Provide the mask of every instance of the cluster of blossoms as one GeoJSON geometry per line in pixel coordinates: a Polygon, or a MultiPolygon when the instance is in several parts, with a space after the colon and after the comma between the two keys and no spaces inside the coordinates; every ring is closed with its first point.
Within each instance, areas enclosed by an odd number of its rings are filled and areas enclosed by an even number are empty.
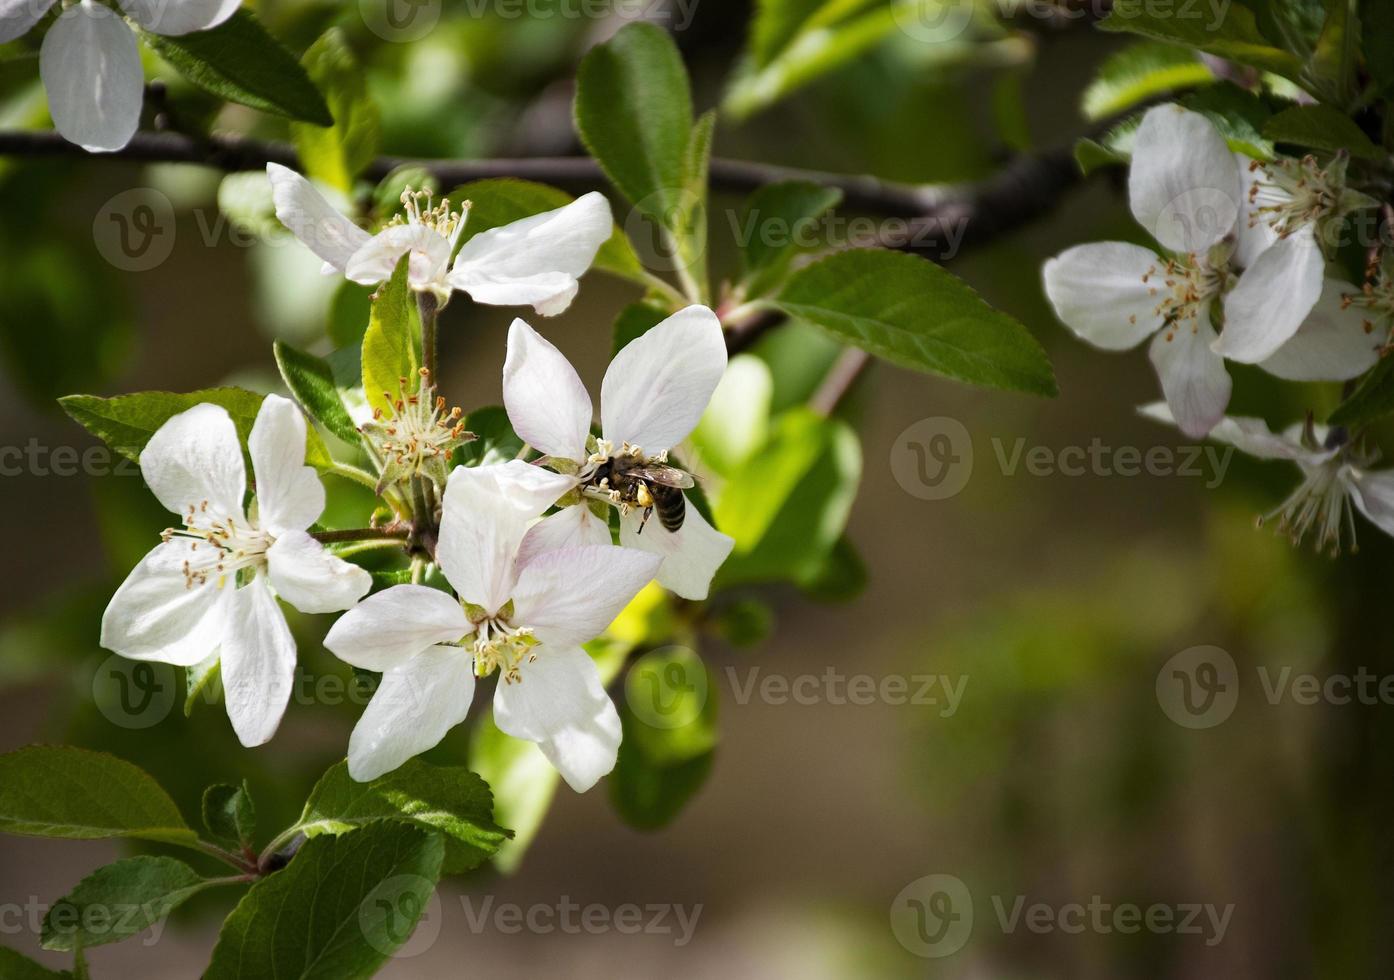
{"type": "Polygon", "coordinates": [[[1328,274],[1326,247],[1348,214],[1379,203],[1347,185],[1347,156],[1342,152],[1323,164],[1313,157],[1257,162],[1233,151],[1207,117],[1170,103],[1147,111],[1136,130],[1128,187],[1132,215],[1166,251],[1162,256],[1139,245],[1115,242],[1078,245],[1047,261],[1043,271],[1045,291],[1059,318],[1081,338],[1108,351],[1130,349],[1151,336],[1150,353],[1166,402],[1143,409],[1145,415],[1176,425],[1190,437],[1213,437],[1260,457],[1288,459],[1302,467],[1306,478],[1295,494],[1271,516],[1297,542],[1312,532],[1318,547],[1338,552],[1345,537],[1355,538],[1352,505],[1382,529],[1394,535],[1394,485],[1366,468],[1373,460],[1344,429],[1318,430],[1310,424],[1282,437],[1271,434],[1261,420],[1226,417],[1232,387],[1225,360],[1256,365],[1278,378],[1295,381],[1349,381],[1372,368],[1389,342],[1394,320],[1394,279],[1382,272],[1362,289],[1328,274]]]}
{"type": "MultiPolygon", "coordinates": [[[[203,403],[168,420],[141,452],[140,467],[155,496],[182,520],[129,576],[104,613],[102,645],[124,656],[191,667],[220,662],[229,715],[243,744],[259,745],[273,736],[288,700],[296,666],[295,646],[275,596],[308,613],[348,610],[330,629],[324,645],[344,662],[383,675],[349,742],[349,771],[357,780],[371,780],[435,745],[467,716],[478,677],[497,675],[493,718],[502,732],[536,743],[572,787],[583,792],[614,767],[621,738],[620,719],[583,644],[599,636],[638,592],[655,579],[682,597],[701,599],[734,544],[682,501],[681,486],[657,488],[672,468],[668,453],[695,428],[725,370],[727,357],[720,320],[706,307],[692,306],[673,315],[618,352],[602,383],[601,438],[593,438],[591,398],[565,357],[520,319],[512,324],[503,376],[506,410],[519,436],[543,456],[447,470],[452,448],[470,437],[429,383],[362,429],[384,455],[381,490],[411,478],[425,480],[441,491],[434,562],[454,592],[406,583],[372,594],[368,572],[328,552],[309,530],[324,508],[324,489],[305,461],[306,421],[294,403],[268,394],[249,438],[256,497],[245,511],[246,479],[236,428],[225,409],[203,403]],[[680,519],[646,521],[660,492],[680,519]],[[618,509],[620,545],[612,542],[608,511],[618,509]]],[[[544,315],[562,311],[614,225],[603,195],[587,195],[561,209],[480,233],[459,247],[464,215],[408,194],[406,217],[373,237],[339,214],[299,175],[272,165],[279,217],[333,269],[361,282],[381,282],[408,253],[411,286],[443,305],[457,288],[483,303],[531,305],[544,315]]]]}

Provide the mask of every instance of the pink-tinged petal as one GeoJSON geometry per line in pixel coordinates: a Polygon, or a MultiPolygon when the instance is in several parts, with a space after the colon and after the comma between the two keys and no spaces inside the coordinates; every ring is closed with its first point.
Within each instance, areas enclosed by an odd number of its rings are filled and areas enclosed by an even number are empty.
{"type": "Polygon", "coordinates": [[[726,369],[727,353],[720,321],[709,308],[693,305],[675,313],[627,345],[616,356],[605,374],[601,395],[603,436],[617,448],[627,442],[652,455],[667,451],[687,437],[701,417],[726,369]]]}
{"type": "Polygon", "coordinates": [[[511,684],[500,680],[494,696],[494,719],[498,729],[511,736],[538,743],[547,758],[575,792],[585,792],[614,768],[622,735],[620,719],[603,686],[596,665],[583,649],[542,647],[535,660],[522,666],[520,680],[511,684]]]}
{"type": "Polygon", "coordinates": [[[471,704],[476,683],[471,655],[461,648],[433,646],[417,654],[409,661],[385,672],[370,702],[351,733],[348,754],[349,773],[355,781],[366,782],[392,771],[413,757],[437,745],[452,728],[464,721],[471,704]]]}
{"type": "Polygon", "coordinates": [[[1359,307],[1343,306],[1344,294],[1358,292],[1357,288],[1341,281],[1329,279],[1324,284],[1321,296],[1297,332],[1272,355],[1260,363],[1260,367],[1277,377],[1295,381],[1343,381],[1357,377],[1377,363],[1383,339],[1367,328],[1367,317],[1359,307]]]}
{"type": "Polygon", "coordinates": [[[221,589],[213,582],[192,585],[184,573],[185,563],[199,558],[193,540],[177,538],[157,546],[133,569],[111,599],[102,617],[100,645],[127,658],[160,662],[189,667],[206,659],[222,641],[225,611],[230,589],[221,589]]]}
{"type": "Polygon", "coordinates": [[[1206,117],[1172,103],[1148,110],[1136,132],[1129,176],[1129,200],[1135,218],[1161,245],[1175,252],[1203,252],[1231,233],[1241,212],[1240,169],[1224,138],[1206,117]]]}
{"type": "Polygon", "coordinates": [[[144,93],[144,77],[137,40],[128,26],[114,11],[91,0],[85,0],[65,10],[49,29],[40,48],[40,70],[55,127],[65,139],[91,152],[113,152],[126,146],[138,128],[144,93]]]}
{"type": "Polygon", "coordinates": [[[328,552],[322,544],[303,531],[295,530],[282,534],[267,552],[269,580],[279,597],[303,613],[325,613],[349,609],[371,589],[372,579],[368,571],[328,552]]]}
{"type": "MultiPolygon", "coordinates": [[[[1262,459],[1289,460],[1308,465],[1318,465],[1331,457],[1332,451],[1313,452],[1304,448],[1296,437],[1299,433],[1274,434],[1264,420],[1252,417],[1225,416],[1207,433],[1210,439],[1232,445],[1249,455],[1262,459]]],[[[1177,424],[1169,406],[1164,401],[1140,407],[1139,413],[1156,421],[1175,426],[1177,424]]]]}
{"type": "Polygon", "coordinates": [[[545,454],[581,462],[586,456],[585,447],[593,411],[589,394],[573,367],[561,352],[521,319],[515,319],[509,331],[507,355],[503,371],[503,398],[513,429],[524,441],[545,454]]]}
{"type": "Polygon", "coordinates": [[[365,670],[385,671],[401,667],[422,651],[437,644],[459,641],[473,629],[458,602],[441,590],[418,585],[397,585],[368,597],[349,610],[335,622],[324,640],[324,646],[342,661],[365,670]]]}
{"type": "Polygon", "coordinates": [[[7,43],[24,35],[37,24],[54,4],[57,0],[0,0],[0,43],[7,43]]]}
{"type": "Polygon", "coordinates": [[[538,554],[521,569],[513,595],[515,606],[514,623],[534,629],[537,637],[544,645],[562,647],[582,644],[601,634],[630,601],[657,573],[661,560],[659,556],[638,550],[607,545],[570,548],[538,554]]]}
{"type": "Polygon", "coordinates": [[[201,403],[167,420],[146,444],[139,457],[141,471],[146,483],[163,506],[184,518],[193,510],[195,522],[201,525],[211,519],[222,520],[232,517],[240,521],[246,484],[245,464],[235,426],[225,408],[209,403],[201,403]]]}
{"type": "Polygon", "coordinates": [[[1225,298],[1225,322],[1217,350],[1223,357],[1244,363],[1258,363],[1270,357],[1293,336],[1316,304],[1322,292],[1325,262],[1309,227],[1281,240],[1260,254],[1225,298]]]}
{"type": "Polygon", "coordinates": [[[519,550],[516,566],[520,569],[541,554],[552,551],[587,546],[609,546],[612,542],[611,533],[607,522],[593,513],[588,505],[583,503],[565,507],[535,524],[526,533],[519,550]]]}
{"type": "Polygon", "coordinates": [[[563,207],[482,232],[469,239],[460,249],[449,277],[451,285],[470,294],[475,301],[491,305],[531,305],[540,315],[551,316],[563,311],[577,292],[577,282],[594,260],[599,248],[612,235],[613,223],[608,202],[600,193],[591,192],[563,207]]]}
{"type": "Polygon", "coordinates": [[[642,550],[661,556],[662,562],[656,576],[660,584],[684,599],[703,600],[707,598],[712,579],[733,548],[735,539],[714,529],[689,500],[682,527],[676,532],[670,532],[656,519],[650,519],[639,531],[643,518],[642,511],[636,509],[621,518],[620,541],[623,546],[642,550]]]}
{"type": "Polygon", "coordinates": [[[1080,337],[1097,347],[1108,350],[1131,349],[1161,328],[1164,319],[1157,290],[1162,278],[1158,273],[1161,260],[1151,250],[1127,243],[1106,242],[1073,247],[1046,262],[1043,271],[1045,291],[1058,317],[1080,337]]]}
{"type": "Polygon", "coordinates": [[[478,467],[458,467],[452,471],[443,499],[443,513],[436,556],[443,573],[463,600],[483,607],[488,613],[495,613],[511,598],[518,550],[530,524],[573,486],[576,480],[514,459],[505,463],[478,467]]]}
{"type": "Polygon", "coordinates": [[[371,236],[334,208],[312,184],[301,175],[279,164],[269,163],[267,173],[272,185],[277,218],[291,231],[293,235],[316,255],[339,272],[343,272],[356,252],[370,240],[371,236]]]}
{"type": "Polygon", "coordinates": [[[1232,384],[1221,357],[1211,348],[1216,334],[1208,322],[1208,314],[1203,310],[1200,319],[1158,333],[1150,347],[1150,358],[1158,374],[1165,396],[1180,429],[1191,438],[1203,437],[1222,419],[1229,400],[1232,384]]]}
{"type": "Polygon", "coordinates": [[[401,257],[409,253],[408,276],[410,285],[416,289],[428,289],[443,283],[450,252],[450,242],[435,230],[424,225],[406,224],[388,227],[364,243],[349,259],[345,271],[347,278],[362,284],[373,285],[390,279],[401,257]]]}
{"type": "Polygon", "coordinates": [[[176,36],[209,29],[217,26],[231,17],[240,6],[241,0],[119,0],[124,12],[143,28],[152,33],[167,36],[176,36]]]}
{"type": "Polygon", "coordinates": [[[264,579],[260,576],[236,591],[230,603],[221,650],[221,675],[228,715],[243,746],[253,747],[269,741],[277,729],[294,685],[296,665],[296,647],[285,618],[264,579]]]}
{"type": "Polygon", "coordinates": [[[303,531],[318,519],[325,506],[325,491],[316,471],[305,463],[307,425],[302,413],[294,403],[278,395],[268,395],[263,402],[253,426],[248,443],[256,485],[257,513],[260,526],[278,535],[290,530],[303,531]]]}
{"type": "Polygon", "coordinates": [[[1368,471],[1350,469],[1348,477],[1348,484],[1353,502],[1365,517],[1387,534],[1394,536],[1394,470],[1368,471]]]}

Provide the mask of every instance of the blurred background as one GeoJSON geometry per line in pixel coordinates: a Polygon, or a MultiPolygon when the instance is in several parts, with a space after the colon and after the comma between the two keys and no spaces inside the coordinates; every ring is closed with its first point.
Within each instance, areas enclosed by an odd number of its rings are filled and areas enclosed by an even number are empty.
{"type": "MultiPolygon", "coordinates": [[[[1100,173],[1031,228],[953,261],[954,271],[1029,327],[1050,352],[1062,393],[1054,401],[981,391],[876,364],[841,410],[860,433],[864,473],[846,532],[866,565],[866,587],[847,601],[821,605],[793,588],[744,590],[771,606],[775,628],[754,645],[703,640],[721,736],[709,776],[677,818],[657,832],[628,828],[602,786],[581,797],[563,787],[512,875],[486,870],[444,883],[417,935],[385,969],[384,977],[493,976],[1112,978],[1387,976],[1394,714],[1389,698],[1298,698],[1291,681],[1390,674],[1389,540],[1361,522],[1359,553],[1333,561],[1252,526],[1296,485],[1296,470],[1213,451],[1194,460],[1182,437],[1134,414],[1159,391],[1143,351],[1114,356],[1086,348],[1056,322],[1038,286],[1042,260],[1083,240],[1138,239],[1116,173],[1100,173]],[[1109,463],[1063,472],[1062,450],[1166,448],[1173,464],[1131,476],[1109,463]],[[916,475],[911,443],[954,434],[956,494],[916,475]],[[588,926],[559,927],[567,904],[595,910],[588,926]],[[498,912],[543,909],[519,929],[498,912]],[[644,910],[638,934],[619,921],[631,905],[644,910]],[[878,694],[846,697],[854,678],[878,694]]],[[[60,394],[278,385],[270,340],[307,344],[323,334],[336,287],[297,244],[250,235],[218,209],[221,175],[199,167],[0,159],[0,444],[3,456],[5,588],[0,595],[0,750],[57,741],[111,751],[151,771],[191,816],[205,784],[249,780],[265,835],[294,818],[314,778],[343,754],[356,715],[350,675],[318,646],[331,618],[291,615],[305,676],[275,740],[255,751],[238,748],[220,705],[179,712],[183,689],[172,669],[150,709],[131,712],[131,672],[97,646],[99,617],[111,592],[169,521],[131,468],[82,455],[97,444],[56,406],[60,394]],[[168,199],[153,266],[123,269],[102,241],[113,198],[146,187],[168,199]]],[[[942,43],[895,30],[812,84],[718,125],[717,155],[921,182],[982,178],[1016,151],[1063,146],[1086,129],[1079,98],[1095,67],[1120,45],[1078,10],[993,8],[992,26],[942,43]]],[[[382,112],[383,148],[395,156],[472,157],[579,153],[568,111],[578,57],[635,15],[570,4],[445,3],[421,36],[383,37],[364,5],[282,1],[253,4],[279,37],[298,52],[333,21],[346,31],[382,112]]],[[[40,950],[30,913],[121,852],[119,844],[0,838],[0,942],[59,969],[69,958],[40,950]]],[[[752,13],[744,2],[693,0],[644,11],[675,34],[692,73],[698,110],[728,101],[752,13]]],[[[188,977],[203,969],[231,894],[212,894],[178,912],[162,933],[91,951],[95,976],[188,977]]],[[[509,311],[458,304],[441,321],[442,389],[463,406],[497,404],[509,311]]],[[[573,307],[547,330],[597,392],[615,314],[638,290],[592,272],[573,307]]],[[[1334,403],[1335,391],[1276,383],[1239,369],[1232,412],[1265,414],[1278,427],[1334,403]]],[[[0,122],[21,126],[43,111],[32,58],[0,62],[0,122]]],[[[738,197],[715,197],[711,217],[714,278],[733,275],[738,197]]],[[[219,126],[284,139],[284,125],[234,107],[219,126]]],[[[771,339],[827,361],[830,342],[794,326],[771,339]]],[[[468,733],[460,728],[427,758],[464,762],[468,733]]],[[[776,402],[804,399],[815,380],[780,377],[776,402]]]]}

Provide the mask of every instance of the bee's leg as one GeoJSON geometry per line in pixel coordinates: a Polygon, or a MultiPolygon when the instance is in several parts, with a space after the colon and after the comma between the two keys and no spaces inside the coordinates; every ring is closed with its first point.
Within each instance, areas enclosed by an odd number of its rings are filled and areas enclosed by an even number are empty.
{"type": "Polygon", "coordinates": [[[643,515],[637,534],[642,534],[644,528],[653,512],[653,507],[645,507],[643,515]]]}

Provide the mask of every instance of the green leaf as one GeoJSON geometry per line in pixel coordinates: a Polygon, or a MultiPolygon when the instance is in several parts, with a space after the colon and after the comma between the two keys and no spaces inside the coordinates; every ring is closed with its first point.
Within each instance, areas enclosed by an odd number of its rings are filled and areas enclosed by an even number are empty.
{"type": "Polygon", "coordinates": [[[414,294],[408,283],[408,265],[410,256],[404,255],[398,263],[390,280],[379,288],[373,301],[369,324],[362,343],[362,375],[365,395],[370,406],[390,414],[405,385],[406,393],[417,392],[420,382],[420,320],[414,294]]]}
{"type": "MultiPolygon", "coordinates": [[[[480,232],[507,224],[530,216],[562,207],[574,200],[570,194],[548,185],[512,178],[498,178],[475,181],[461,186],[449,195],[451,201],[471,203],[462,241],[467,241],[480,232]]],[[[632,246],[621,230],[617,226],[597,254],[593,268],[636,282],[644,283],[644,270],[632,246]]]]}
{"type": "Polygon", "coordinates": [[[497,728],[490,713],[480,716],[469,740],[469,767],[479,772],[495,794],[495,819],[513,829],[513,839],[503,844],[493,859],[493,864],[502,874],[512,874],[520,865],[523,855],[540,829],[559,782],[559,774],[536,744],[506,735],[497,728]]]}
{"type": "Polygon", "coordinates": [[[665,31],[648,23],[631,23],[620,30],[611,40],[592,48],[579,66],[574,108],[575,122],[582,141],[617,189],[642,212],[670,230],[684,209],[689,140],[693,121],[688,77],[676,45],[665,31]]]}
{"type": "Polygon", "coordinates": [[[1154,42],[1142,42],[1117,52],[1105,60],[1083,95],[1082,105],[1085,116],[1092,120],[1100,120],[1127,110],[1151,98],[1182,89],[1207,84],[1215,79],[1211,69],[1191,51],[1174,45],[1154,42]]]}
{"type": "Polygon", "coordinates": [[[1287,143],[1334,152],[1346,149],[1353,156],[1377,160],[1388,156],[1347,115],[1326,105],[1315,104],[1288,108],[1269,119],[1263,129],[1264,136],[1275,142],[1287,143]]]}
{"type": "Polygon", "coordinates": [[[670,311],[663,307],[650,302],[640,301],[630,304],[622,309],[614,324],[612,346],[612,357],[630,343],[642,336],[668,316],[670,311]]]}
{"type": "Polygon", "coordinates": [[[1367,424],[1394,412],[1394,356],[1385,356],[1364,376],[1355,390],[1329,417],[1330,424],[1354,427],[1367,424]]]}
{"type": "Polygon", "coordinates": [[[840,537],[822,565],[816,573],[799,581],[798,585],[809,598],[823,603],[836,603],[847,602],[858,597],[865,589],[868,582],[868,570],[864,561],[846,535],[840,537]]]}
{"type": "Polygon", "coordinates": [[[1257,95],[1229,82],[1222,82],[1189,94],[1178,100],[1182,106],[1207,116],[1225,138],[1231,150],[1257,159],[1270,160],[1274,154],[1272,142],[1263,136],[1263,129],[1271,115],[1269,108],[1257,95]]]}
{"type": "Polygon", "coordinates": [[[52,971],[15,951],[6,947],[0,946],[0,976],[7,980],[64,980],[72,977],[72,973],[52,971]]]}
{"type": "Polygon", "coordinates": [[[1380,91],[1386,94],[1394,87],[1394,5],[1384,0],[1364,0],[1360,9],[1365,60],[1367,69],[1380,91]]]}
{"type": "Polygon", "coordinates": [[[456,465],[478,466],[505,462],[516,458],[523,449],[524,444],[514,431],[505,409],[500,406],[486,406],[469,413],[463,420],[466,430],[475,434],[476,439],[459,447],[456,457],[456,465]]]}
{"type": "Polygon", "coordinates": [[[680,197],[681,210],[674,218],[673,231],[678,247],[678,273],[688,285],[688,293],[703,302],[709,302],[710,292],[706,251],[708,239],[708,189],[709,167],[716,120],[716,111],[709,111],[699,118],[692,129],[685,155],[683,177],[683,191],[680,197]]]}
{"type": "Polygon", "coordinates": [[[318,39],[305,53],[301,61],[310,79],[327,97],[334,122],[331,127],[297,122],[291,125],[291,134],[305,174],[346,192],[352,191],[354,180],[378,153],[381,133],[380,111],[368,91],[366,76],[340,28],[332,28],[318,39]]]}
{"type": "Polygon", "coordinates": [[[250,848],[253,842],[256,824],[256,812],[249,788],[244,780],[240,787],[224,784],[216,784],[208,787],[203,794],[201,808],[204,825],[215,839],[228,845],[250,848]]]}
{"type": "Polygon", "coordinates": [[[717,744],[717,711],[719,700],[710,674],[701,658],[694,650],[679,646],[668,646],[647,653],[632,664],[625,677],[625,706],[636,724],[626,730],[626,740],[631,740],[645,757],[657,764],[668,765],[690,760],[711,751],[717,744]]]}
{"type": "Polygon", "coordinates": [[[624,734],[619,750],[616,766],[608,781],[611,802],[623,820],[632,827],[642,830],[657,830],[671,823],[702,786],[711,771],[715,753],[709,750],[692,758],[667,764],[662,764],[645,755],[632,734],[640,725],[626,705],[620,712],[624,734]]]}
{"type": "Polygon", "coordinates": [[[785,313],[815,324],[841,340],[899,365],[979,385],[1051,396],[1057,391],[1052,369],[1040,345],[1019,322],[987,305],[968,285],[924,258],[883,250],[856,249],[834,254],[795,273],[774,301],[785,313]]]}
{"type": "Polygon", "coordinates": [[[855,433],[845,422],[821,416],[805,408],[795,408],[775,419],[768,441],[729,477],[716,510],[717,526],[736,540],[732,554],[717,574],[717,587],[776,581],[804,582],[818,577],[844,530],[862,471],[861,448],[855,433]]]}
{"type": "Polygon", "coordinates": [[[185,717],[191,717],[194,708],[200,699],[214,704],[221,688],[221,657],[215,655],[198,664],[185,668],[186,694],[183,708],[185,717]]]}
{"type": "Polygon", "coordinates": [[[100,868],[80,882],[49,909],[42,926],[42,946],[48,950],[71,951],[79,944],[85,948],[125,940],[161,921],[175,908],[200,891],[221,883],[203,877],[186,864],[173,858],[142,855],[122,860],[100,868]]]}
{"type": "Polygon", "coordinates": [[[734,472],[757,452],[767,437],[773,392],[773,378],[766,363],[752,354],[741,354],[732,358],[705,411],[691,435],[703,463],[724,477],[734,472]]]}
{"type": "Polygon", "coordinates": [[[282,377],[291,393],[310,416],[320,422],[333,434],[351,445],[356,445],[359,440],[359,433],[341,398],[329,363],[323,359],[296,349],[278,340],[273,345],[274,355],[282,377]]]}
{"type": "Polygon", "coordinates": [[[1099,24],[1100,29],[1113,32],[1128,32],[1205,51],[1235,61],[1257,67],[1295,81],[1301,81],[1302,63],[1295,55],[1272,45],[1259,30],[1252,10],[1235,3],[1226,3],[1213,7],[1193,6],[1184,17],[1181,7],[1168,5],[1164,7],[1147,0],[1115,0],[1108,17],[1099,24]]]}
{"type": "Polygon", "coordinates": [[[164,59],[189,80],[218,97],[267,112],[327,127],[335,122],[330,110],[303,67],[267,31],[245,6],[217,28],[171,37],[144,32],[144,40],[164,59]]]}
{"type": "Polygon", "coordinates": [[[738,231],[746,297],[760,296],[776,287],[797,255],[821,246],[824,237],[819,226],[820,219],[842,201],[842,191],[807,181],[790,180],[764,185],[749,196],[743,205],[738,231]]]}
{"type": "MultiPolygon", "coordinates": [[[[227,410],[244,445],[250,433],[265,396],[241,388],[223,387],[184,393],[150,391],[107,398],[88,395],[69,395],[58,400],[68,415],[123,456],[138,462],[141,450],[158,429],[172,417],[202,403],[216,404],[227,410]]],[[[307,432],[306,463],[322,470],[332,468],[333,462],[318,433],[311,428],[307,432]]]]}
{"type": "Polygon", "coordinates": [[[432,894],[441,871],[445,845],[440,835],[409,823],[381,820],[350,834],[309,839],[286,868],[254,884],[224,923],[205,980],[248,980],[272,977],[294,977],[300,980],[352,980],[369,977],[407,940],[432,894]]]}
{"type": "Polygon", "coordinates": [[[373,821],[388,818],[407,819],[445,834],[444,872],[452,874],[470,870],[498,851],[500,845],[513,835],[493,822],[493,795],[484,779],[463,767],[438,767],[414,758],[395,770],[368,783],[357,782],[349,775],[347,762],[340,762],[328,770],[313,789],[296,826],[309,837],[347,833],[373,821]]]}
{"type": "Polygon", "coordinates": [[[112,755],[72,747],[31,746],[0,756],[0,832],[29,836],[87,839],[130,837],[193,846],[198,840],[164,790],[146,772],[112,755]]]}
{"type": "Polygon", "coordinates": [[[1360,23],[1357,8],[1358,0],[1327,0],[1326,16],[1309,63],[1309,70],[1319,94],[1344,106],[1348,106],[1355,93],[1357,85],[1357,64],[1360,47],[1360,23]]]}

